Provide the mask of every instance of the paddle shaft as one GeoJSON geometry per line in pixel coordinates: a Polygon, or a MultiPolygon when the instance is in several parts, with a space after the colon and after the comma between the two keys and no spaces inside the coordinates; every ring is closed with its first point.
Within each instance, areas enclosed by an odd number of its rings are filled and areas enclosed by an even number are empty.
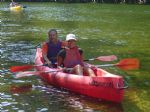
{"type": "Polygon", "coordinates": [[[32,71],[20,72],[15,75],[16,78],[19,78],[29,76],[38,75],[42,73],[49,73],[56,72],[60,72],[64,70],[72,70],[74,68],[63,68],[65,69],[55,70],[41,71],[32,71]]]}
{"type": "Polygon", "coordinates": [[[117,60],[117,57],[114,55],[111,55],[107,56],[100,56],[96,58],[86,59],[83,61],[92,61],[96,60],[101,61],[112,61],[117,60]]]}
{"type": "Polygon", "coordinates": [[[103,65],[94,65],[97,67],[108,67],[113,66],[117,66],[119,64],[105,64],[103,65]]]}
{"type": "Polygon", "coordinates": [[[90,59],[86,59],[83,61],[92,61],[96,60],[96,58],[92,58],[90,59]]]}
{"type": "MultiPolygon", "coordinates": [[[[121,69],[125,70],[129,70],[138,69],[139,67],[139,60],[135,58],[132,58],[128,59],[124,59],[119,62],[120,63],[112,64],[99,65],[95,65],[95,67],[102,67],[115,66],[119,67],[121,69]]],[[[21,72],[17,74],[16,75],[17,78],[23,77],[27,76],[38,75],[41,73],[42,73],[57,72],[65,70],[71,69],[73,68],[66,68],[58,70],[43,71],[33,71],[21,72]]],[[[41,65],[37,65],[35,66],[39,66],[41,65]]]]}

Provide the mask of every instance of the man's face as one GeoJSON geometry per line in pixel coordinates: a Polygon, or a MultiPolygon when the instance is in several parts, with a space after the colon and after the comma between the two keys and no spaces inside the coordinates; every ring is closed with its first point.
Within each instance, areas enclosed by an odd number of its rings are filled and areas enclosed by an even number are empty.
{"type": "Polygon", "coordinates": [[[57,33],[54,31],[53,31],[48,34],[49,36],[49,40],[53,42],[57,40],[57,33]]]}

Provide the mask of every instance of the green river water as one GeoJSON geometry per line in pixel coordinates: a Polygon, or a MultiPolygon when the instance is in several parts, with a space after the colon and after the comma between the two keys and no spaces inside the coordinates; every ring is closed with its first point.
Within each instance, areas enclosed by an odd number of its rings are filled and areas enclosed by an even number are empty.
{"type": "MultiPolygon", "coordinates": [[[[149,68],[150,64],[150,5],[130,5],[120,4],[116,5],[108,4],[66,4],[44,3],[22,3],[28,7],[21,12],[9,12],[8,3],[1,2],[0,5],[0,111],[5,112],[55,112],[148,112],[150,109],[150,72],[149,68]],[[108,67],[104,69],[112,73],[120,75],[128,82],[129,88],[125,90],[125,93],[123,102],[118,104],[94,99],[79,95],[63,90],[58,89],[44,84],[39,78],[35,76],[17,79],[9,71],[10,66],[29,64],[34,64],[34,58],[37,46],[41,43],[46,40],[48,30],[52,28],[57,29],[60,38],[64,41],[66,33],[75,33],[79,38],[78,45],[84,50],[85,58],[90,58],[105,55],[115,55],[119,58],[117,61],[109,63],[115,63],[124,58],[138,58],[140,61],[140,67],[138,70],[124,71],[116,67],[108,67]],[[14,86],[20,88],[18,91],[13,91],[14,86]]],[[[99,64],[109,64],[106,62],[95,62],[90,63],[99,64]]]]}

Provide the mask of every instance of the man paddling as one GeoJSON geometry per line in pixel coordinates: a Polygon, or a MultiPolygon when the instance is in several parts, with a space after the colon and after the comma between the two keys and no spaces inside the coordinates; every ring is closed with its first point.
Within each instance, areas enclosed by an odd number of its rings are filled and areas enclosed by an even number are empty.
{"type": "Polygon", "coordinates": [[[70,73],[74,73],[78,75],[83,75],[83,71],[84,72],[88,75],[91,76],[95,76],[95,75],[92,69],[86,66],[86,65],[83,61],[83,53],[81,49],[79,48],[78,47],[76,44],[77,39],[75,35],[73,34],[69,34],[66,36],[67,46],[66,48],[61,50],[58,54],[57,60],[57,64],[58,68],[62,66],[66,67],[67,68],[74,68],[68,72],[70,73]]]}
{"type": "Polygon", "coordinates": [[[42,48],[43,59],[44,58],[46,65],[47,63],[49,67],[56,67],[56,60],[57,62],[56,57],[58,53],[62,48],[64,45],[62,41],[58,39],[57,31],[55,29],[51,29],[50,31],[49,29],[48,36],[48,41],[43,43],[42,48]]]}

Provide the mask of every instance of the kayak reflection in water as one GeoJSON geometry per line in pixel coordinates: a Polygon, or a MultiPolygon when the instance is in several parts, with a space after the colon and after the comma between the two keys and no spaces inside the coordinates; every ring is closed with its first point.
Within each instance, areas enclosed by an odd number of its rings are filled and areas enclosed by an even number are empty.
{"type": "Polygon", "coordinates": [[[43,43],[42,48],[42,54],[46,65],[47,63],[49,67],[54,67],[58,66],[56,64],[57,60],[56,58],[58,53],[62,48],[64,45],[64,43],[60,40],[58,39],[58,35],[56,30],[55,29],[51,29],[50,31],[49,29],[48,36],[48,41],[43,43]]]}
{"type": "Polygon", "coordinates": [[[79,48],[78,47],[76,44],[77,39],[75,35],[73,34],[69,34],[66,36],[67,46],[66,48],[61,50],[58,54],[57,63],[58,68],[62,69],[62,66],[68,68],[74,68],[71,70],[65,72],[73,73],[79,75],[83,75],[84,71],[87,75],[91,76],[95,76],[95,74],[91,68],[87,67],[85,63],[83,61],[83,51],[79,48]]]}
{"type": "Polygon", "coordinates": [[[10,88],[10,92],[15,93],[23,93],[31,91],[32,87],[32,85],[30,84],[26,84],[24,85],[18,86],[12,85],[10,88]]]}

